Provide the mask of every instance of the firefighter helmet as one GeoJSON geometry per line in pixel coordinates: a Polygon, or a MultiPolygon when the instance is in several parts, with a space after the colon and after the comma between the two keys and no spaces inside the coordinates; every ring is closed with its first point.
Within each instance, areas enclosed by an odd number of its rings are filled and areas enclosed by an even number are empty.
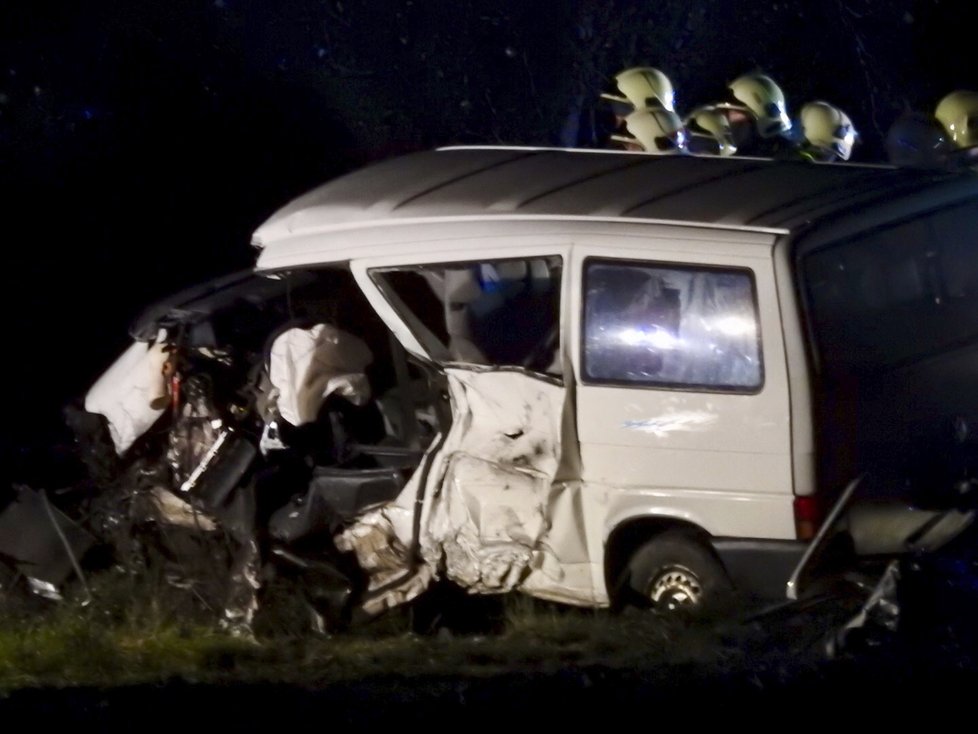
{"type": "Polygon", "coordinates": [[[840,109],[824,101],[814,101],[804,105],[800,114],[802,130],[806,145],[827,157],[835,157],[844,161],[849,160],[854,145],[858,139],[858,134],[848,116],[840,109]]]}
{"type": "Polygon", "coordinates": [[[945,96],[939,103],[935,111],[935,116],[944,128],[953,144],[960,148],[966,148],[978,145],[978,93],[965,90],[957,90],[945,96]]]}
{"type": "Polygon", "coordinates": [[[703,105],[693,110],[684,121],[690,137],[711,139],[716,145],[716,152],[721,156],[729,156],[735,154],[737,150],[734,140],[734,136],[729,119],[722,109],[717,105],[703,105]]]}
{"type": "Polygon", "coordinates": [[[895,165],[928,168],[940,167],[946,164],[948,154],[953,147],[943,127],[932,116],[914,111],[903,115],[894,122],[887,133],[885,143],[889,161],[895,165]]]}
{"type": "Polygon", "coordinates": [[[622,142],[638,144],[647,152],[664,155],[687,152],[686,143],[686,133],[681,120],[675,112],[653,107],[646,107],[634,111],[625,118],[625,127],[632,138],[615,138],[622,142]]]}
{"type": "Polygon", "coordinates": [[[758,73],[750,73],[739,77],[728,85],[735,98],[749,109],[755,118],[758,133],[761,137],[766,138],[782,135],[791,129],[791,122],[787,112],[785,97],[779,86],[768,76],[758,73]]]}
{"type": "Polygon", "coordinates": [[[674,111],[674,88],[668,77],[660,70],[650,67],[633,67],[620,72],[614,77],[615,92],[602,94],[602,98],[621,105],[627,105],[631,108],[625,113],[648,107],[660,107],[668,111],[674,111]]]}

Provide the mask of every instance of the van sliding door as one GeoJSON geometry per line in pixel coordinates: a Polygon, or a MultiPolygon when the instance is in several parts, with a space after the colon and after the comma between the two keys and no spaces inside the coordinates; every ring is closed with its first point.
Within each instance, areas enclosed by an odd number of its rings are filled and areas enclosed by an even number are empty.
{"type": "Polygon", "coordinates": [[[608,487],[607,522],[613,524],[634,516],[671,516],[697,525],[718,536],[793,538],[791,453],[787,382],[771,259],[670,253],[670,258],[608,257],[609,248],[575,250],[575,295],[579,294],[577,362],[577,420],[584,484],[608,487]]]}

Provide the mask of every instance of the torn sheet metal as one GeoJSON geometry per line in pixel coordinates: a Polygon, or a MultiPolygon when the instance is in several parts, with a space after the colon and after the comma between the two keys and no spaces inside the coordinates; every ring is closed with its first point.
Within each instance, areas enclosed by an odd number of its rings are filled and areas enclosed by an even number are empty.
{"type": "Polygon", "coordinates": [[[162,341],[152,344],[136,341],[126,350],[93,385],[85,397],[84,407],[87,411],[105,416],[116,452],[121,455],[154,424],[164,410],[157,400],[166,394],[166,384],[163,368],[168,356],[162,341]]]}
{"type": "Polygon", "coordinates": [[[223,422],[213,402],[210,381],[201,375],[195,374],[186,379],[182,387],[183,401],[169,431],[166,457],[175,484],[181,486],[190,481],[200,467],[206,468],[210,457],[220,449],[219,442],[223,433],[223,422]]]}
{"type": "Polygon", "coordinates": [[[373,358],[370,350],[362,340],[331,325],[320,323],[308,329],[295,328],[285,331],[274,340],[270,353],[269,378],[277,393],[277,404],[281,417],[296,427],[314,421],[325,399],[332,394],[338,394],[361,406],[370,396],[370,385],[363,371],[373,358]]]}
{"type": "Polygon", "coordinates": [[[889,562],[884,572],[868,597],[859,610],[838,632],[830,641],[827,651],[831,658],[844,650],[847,638],[854,630],[870,630],[894,633],[899,629],[901,610],[899,600],[899,589],[901,578],[899,563],[896,559],[889,562]]]}
{"type": "Polygon", "coordinates": [[[163,487],[155,487],[150,490],[148,498],[158,518],[167,524],[208,532],[213,532],[217,530],[217,525],[211,517],[163,487]]]}
{"type": "Polygon", "coordinates": [[[334,542],[338,550],[355,554],[359,566],[367,576],[366,602],[362,606],[367,613],[374,614],[410,601],[424,591],[434,576],[433,569],[422,565],[417,567],[412,554],[416,500],[423,472],[419,471],[414,474],[394,501],[364,514],[357,521],[335,536],[334,542]]]}
{"type": "Polygon", "coordinates": [[[451,368],[446,369],[454,421],[441,451],[442,471],[432,473],[437,486],[431,488],[421,535],[421,553],[430,566],[443,567],[448,578],[475,593],[511,591],[546,567],[551,575],[549,583],[560,585],[560,562],[546,562],[547,549],[542,543],[550,528],[548,512],[552,487],[560,459],[565,390],[562,385],[516,370],[474,370],[451,368]]]}
{"type": "Polygon", "coordinates": [[[473,593],[499,593],[521,589],[538,596],[575,603],[594,603],[590,560],[584,541],[584,516],[579,483],[554,482],[561,463],[566,390],[560,383],[519,370],[450,368],[446,368],[453,419],[452,426],[433,459],[424,493],[418,545],[422,563],[413,577],[405,573],[412,561],[402,549],[410,548],[410,521],[419,471],[395,502],[365,516],[337,538],[337,545],[356,552],[361,565],[371,578],[371,591],[384,587],[375,577],[406,580],[391,591],[369,601],[380,608],[409,600],[408,589],[418,594],[417,581],[443,575],[473,593]],[[553,532],[555,512],[559,519],[558,532],[553,532]]]}
{"type": "Polygon", "coordinates": [[[256,541],[252,538],[239,547],[232,557],[227,597],[225,602],[222,626],[234,636],[252,637],[252,624],[258,608],[258,593],[261,587],[260,576],[260,554],[256,541]]]}

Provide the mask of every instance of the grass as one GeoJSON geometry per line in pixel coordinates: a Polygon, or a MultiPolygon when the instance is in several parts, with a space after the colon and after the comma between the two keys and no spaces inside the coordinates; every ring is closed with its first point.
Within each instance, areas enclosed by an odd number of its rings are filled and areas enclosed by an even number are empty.
{"type": "Polygon", "coordinates": [[[710,661],[724,665],[724,655],[708,628],[655,618],[652,614],[615,615],[602,611],[567,609],[519,597],[505,599],[490,624],[491,630],[451,633],[444,626],[432,634],[415,634],[408,613],[390,613],[370,623],[333,636],[315,636],[300,622],[305,612],[284,592],[271,620],[259,621],[254,639],[242,639],[219,631],[211,614],[170,593],[162,593],[159,581],[135,580],[107,571],[91,580],[94,602],[87,604],[75,597],[57,605],[40,606],[37,600],[19,606],[8,603],[0,622],[0,691],[29,687],[85,685],[104,686],[168,681],[176,678],[203,683],[272,681],[316,686],[383,675],[443,675],[479,677],[514,671],[547,673],[564,669],[599,665],[614,668],[642,668],[669,663],[710,661]]]}

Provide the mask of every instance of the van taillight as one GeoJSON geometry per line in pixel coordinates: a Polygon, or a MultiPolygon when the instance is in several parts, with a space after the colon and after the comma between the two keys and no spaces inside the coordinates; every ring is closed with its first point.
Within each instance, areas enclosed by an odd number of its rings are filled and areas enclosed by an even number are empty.
{"type": "Polygon", "coordinates": [[[822,514],[820,504],[814,496],[796,496],[793,505],[796,531],[796,535],[799,540],[811,540],[816,534],[822,519],[822,514]]]}

